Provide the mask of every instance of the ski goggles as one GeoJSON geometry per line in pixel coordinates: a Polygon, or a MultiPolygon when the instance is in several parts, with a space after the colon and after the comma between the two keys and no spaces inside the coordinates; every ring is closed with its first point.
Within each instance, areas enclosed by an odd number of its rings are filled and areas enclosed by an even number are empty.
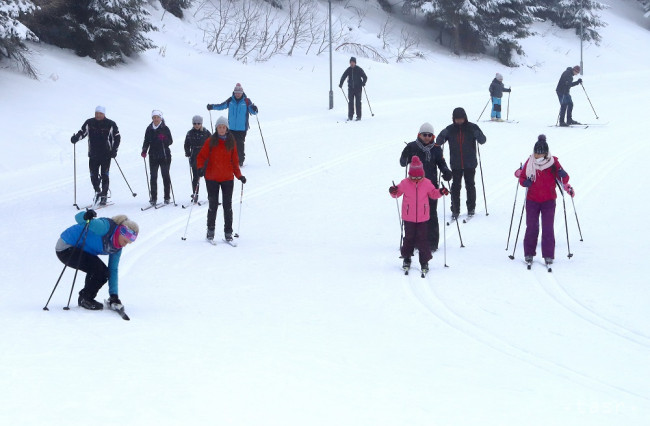
{"type": "Polygon", "coordinates": [[[137,237],[137,233],[123,225],[119,227],[120,236],[121,235],[125,237],[130,241],[133,242],[135,241],[137,237]]]}

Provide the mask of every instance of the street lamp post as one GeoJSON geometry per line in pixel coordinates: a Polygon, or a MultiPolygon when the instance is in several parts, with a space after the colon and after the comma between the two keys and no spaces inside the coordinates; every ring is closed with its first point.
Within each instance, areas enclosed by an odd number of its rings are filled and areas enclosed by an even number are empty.
{"type": "Polygon", "coordinates": [[[332,73],[332,21],[331,4],[331,0],[328,1],[329,7],[329,55],[330,77],[329,103],[329,110],[333,109],[333,87],[332,78],[333,80],[332,73]]]}
{"type": "Polygon", "coordinates": [[[583,31],[584,11],[584,0],[581,0],[581,4],[580,25],[580,75],[584,75],[583,56],[583,43],[584,35],[583,31]]]}

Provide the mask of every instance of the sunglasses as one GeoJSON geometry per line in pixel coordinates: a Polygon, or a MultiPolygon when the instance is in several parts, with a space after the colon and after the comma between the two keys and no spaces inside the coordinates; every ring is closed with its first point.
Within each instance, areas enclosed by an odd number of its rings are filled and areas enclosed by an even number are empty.
{"type": "Polygon", "coordinates": [[[434,136],[433,133],[420,133],[421,136],[426,137],[432,137],[434,136]]]}
{"type": "Polygon", "coordinates": [[[124,226],[120,226],[120,234],[125,237],[130,241],[133,242],[135,241],[137,237],[137,233],[136,233],[130,229],[124,226]]]}
{"type": "Polygon", "coordinates": [[[202,125],[202,123],[193,123],[193,125],[202,125]]]}
{"type": "Polygon", "coordinates": [[[412,176],[410,176],[410,179],[415,180],[420,180],[424,178],[421,176],[416,177],[412,176]]]}

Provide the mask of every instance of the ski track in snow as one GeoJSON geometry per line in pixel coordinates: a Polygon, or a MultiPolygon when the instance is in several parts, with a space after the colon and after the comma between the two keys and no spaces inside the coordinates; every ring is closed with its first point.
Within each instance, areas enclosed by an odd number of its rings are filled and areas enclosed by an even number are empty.
{"type": "MultiPolygon", "coordinates": [[[[547,372],[582,385],[588,388],[594,388],[604,391],[614,391],[624,393],[646,401],[650,401],[650,397],[642,395],[621,387],[587,375],[553,361],[541,357],[525,349],[496,336],[468,319],[457,313],[436,294],[435,287],[427,278],[409,277],[409,287],[411,292],[420,304],[440,320],[452,328],[485,345],[503,354],[541,369],[547,372]]],[[[549,274],[544,269],[543,274],[549,274]]]]}

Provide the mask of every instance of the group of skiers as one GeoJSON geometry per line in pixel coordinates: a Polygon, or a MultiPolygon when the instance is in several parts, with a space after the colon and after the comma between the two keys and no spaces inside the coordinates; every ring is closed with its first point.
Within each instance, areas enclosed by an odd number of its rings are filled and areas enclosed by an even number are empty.
{"type": "MultiPolygon", "coordinates": [[[[192,203],[198,203],[199,179],[204,176],[208,195],[207,231],[206,237],[210,242],[214,239],[216,218],[220,191],[224,213],[224,238],[228,243],[233,241],[233,226],[232,197],[235,178],[246,184],[246,179],[241,172],[245,157],[245,139],[249,125],[248,116],[258,114],[258,108],[245,94],[241,84],[237,83],[231,96],[220,104],[207,104],[207,110],[228,110],[228,118],[221,116],[216,120],[216,130],[214,135],[203,126],[203,119],[199,114],[192,117],[192,128],[187,132],[184,145],[184,152],[189,161],[192,177],[192,203]]],[[[118,267],[122,248],[135,240],[139,232],[139,226],[124,215],[96,219],[97,213],[92,208],[76,215],[76,224],[65,230],[56,244],[56,256],[67,266],[86,272],[85,287],[79,292],[78,305],[84,308],[94,310],[102,309],[103,305],[95,300],[98,291],[108,280],[109,284],[109,307],[116,310],[123,309],[118,292],[118,267]],[[109,255],[108,265],[99,259],[98,255],[109,255]]],[[[106,117],[105,106],[96,106],[94,117],[85,121],[80,130],[70,138],[73,144],[88,136],[88,150],[90,177],[95,193],[94,205],[101,207],[106,206],[109,189],[109,171],[112,160],[116,158],[121,139],[117,124],[106,117]]],[[[162,176],[164,204],[172,202],[170,168],[172,157],[170,146],[174,143],[171,131],[166,124],[161,110],[155,108],[151,114],[152,122],[146,127],[141,155],[144,160],[148,155],[150,175],[149,204],[156,207],[158,191],[157,183],[159,170],[162,176]]]]}
{"type": "MultiPolygon", "coordinates": [[[[477,124],[469,122],[465,110],[459,107],[453,110],[452,121],[436,138],[431,123],[421,124],[416,140],[406,145],[400,157],[400,165],[408,168],[408,177],[388,189],[393,198],[404,197],[401,212],[405,234],[401,248],[404,269],[408,270],[416,248],[423,275],[429,270],[428,263],[439,244],[439,226],[437,214],[437,199],[450,193],[441,181],[451,181],[451,204],[452,222],[458,220],[460,214],[462,181],[465,181],[467,218],[474,216],[476,204],[475,178],[478,146],[488,140],[477,124]],[[446,163],[442,148],[446,142],[449,146],[451,168],[446,163]]],[[[224,237],[230,243],[233,238],[232,198],[235,178],[246,184],[240,169],[244,162],[246,133],[249,128],[249,115],[256,115],[259,110],[245,94],[238,82],[231,96],[220,104],[207,104],[208,111],[229,109],[228,119],[222,116],[217,119],[214,135],[203,126],[203,119],[199,114],[192,117],[192,127],[186,134],[184,152],[189,161],[192,177],[192,203],[197,203],[200,177],[204,177],[209,201],[206,239],[214,240],[216,216],[221,191],[224,214],[224,237]]],[[[118,310],[123,308],[118,291],[118,266],[122,248],[135,241],[139,232],[139,225],[124,215],[96,219],[97,213],[91,208],[75,215],[76,223],[61,234],[55,249],[58,259],[67,266],[86,272],[85,287],[79,292],[78,305],[86,309],[97,310],[104,308],[95,298],[100,288],[109,281],[109,307],[118,310]],[[97,255],[109,255],[108,266],[97,255]]],[[[524,253],[526,262],[530,263],[536,254],[540,215],[542,224],[542,255],[548,265],[554,258],[555,241],[553,228],[556,198],[555,185],[560,185],[573,197],[575,192],[568,182],[569,176],[555,157],[551,155],[545,136],[540,134],[531,155],[522,167],[514,172],[521,186],[526,187],[526,231],[524,239],[524,253]]],[[[87,120],[71,138],[73,144],[87,136],[90,176],[97,206],[107,205],[110,163],[117,155],[121,137],[116,123],[106,117],[106,107],[96,106],[94,117],[87,120]]],[[[151,112],[152,122],[146,127],[141,157],[149,156],[150,182],[150,205],[157,205],[157,178],[159,169],[162,175],[164,203],[169,205],[171,184],[170,174],[172,135],[164,120],[162,111],[156,109],[151,112]]],[[[339,88],[348,79],[348,120],[361,119],[361,92],[368,78],[352,56],[349,66],[341,77],[339,88]]],[[[572,103],[569,89],[583,81],[573,82],[573,78],[580,70],[578,65],[563,72],[556,89],[561,106],[560,126],[578,123],[572,119],[572,103]]],[[[497,73],[489,88],[492,105],[491,121],[501,121],[501,99],[504,92],[511,92],[503,86],[503,76],[497,73]]]]}
{"type": "MultiPolygon", "coordinates": [[[[465,181],[467,217],[471,218],[475,215],[476,199],[475,175],[478,164],[477,155],[480,145],[485,143],[487,139],[478,125],[468,121],[466,111],[461,107],[453,109],[452,124],[448,126],[435,138],[433,126],[428,122],[421,125],[416,140],[407,144],[400,157],[400,165],[408,168],[408,177],[388,189],[393,198],[404,197],[401,211],[404,233],[401,249],[402,266],[407,272],[411,265],[411,258],[417,248],[422,274],[426,274],[429,269],[428,262],[439,245],[439,226],[437,214],[437,199],[449,193],[442,182],[437,181],[440,175],[444,181],[451,181],[451,221],[457,221],[460,213],[462,181],[465,181]],[[442,149],[446,142],[449,146],[451,169],[446,163],[442,149]]],[[[555,189],[557,185],[573,198],[575,192],[569,184],[569,175],[561,166],[557,157],[551,155],[545,135],[541,134],[535,143],[533,152],[520,169],[515,172],[521,186],[526,187],[526,230],[524,238],[524,255],[526,263],[531,264],[536,252],[541,217],[542,231],[541,250],[546,266],[553,263],[555,252],[554,219],[557,195],[555,189]]],[[[562,73],[556,89],[560,105],[559,125],[563,127],[579,123],[572,118],[573,103],[570,94],[570,88],[582,83],[582,79],[573,82],[573,77],[580,72],[580,66],[569,67],[562,73]]],[[[502,75],[498,72],[489,87],[492,106],[491,121],[501,121],[501,100],[503,93],[512,91],[504,88],[502,75]]]]}

